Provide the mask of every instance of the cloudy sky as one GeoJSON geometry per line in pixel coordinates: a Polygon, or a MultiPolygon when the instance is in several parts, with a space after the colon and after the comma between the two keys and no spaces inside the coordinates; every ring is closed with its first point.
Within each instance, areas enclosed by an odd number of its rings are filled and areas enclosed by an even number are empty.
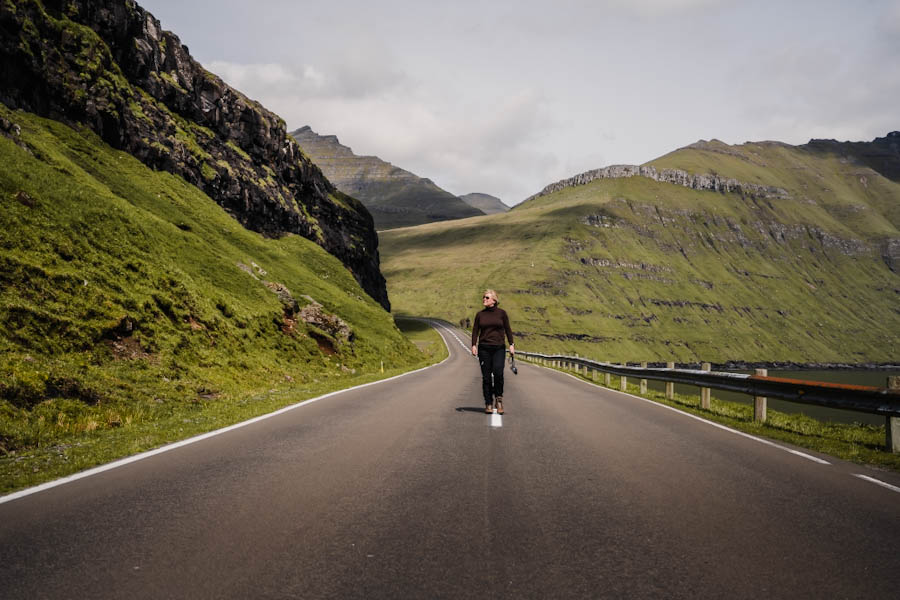
{"type": "Polygon", "coordinates": [[[374,155],[433,181],[455,195],[483,191],[514,205],[557,179],[610,164],[639,164],[700,139],[716,138],[732,144],[767,139],[801,145],[813,137],[868,141],[900,128],[900,0],[591,0],[520,1],[334,0],[218,0],[212,4],[179,0],[137,0],[188,46],[194,58],[232,85],[283,117],[291,130],[307,124],[320,134],[334,134],[357,154],[374,155]]]}

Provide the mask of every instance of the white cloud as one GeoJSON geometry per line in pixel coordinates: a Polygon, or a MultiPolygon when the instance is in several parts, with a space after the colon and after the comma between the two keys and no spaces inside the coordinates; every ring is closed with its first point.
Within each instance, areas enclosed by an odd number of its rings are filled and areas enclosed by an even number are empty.
{"type": "Polygon", "coordinates": [[[900,1],[894,0],[885,10],[881,24],[885,31],[895,36],[900,34],[900,1]]]}
{"type": "Polygon", "coordinates": [[[682,14],[710,9],[727,3],[732,0],[607,0],[601,4],[606,8],[643,17],[666,17],[676,14],[682,14]]]}
{"type": "Polygon", "coordinates": [[[877,45],[859,46],[850,41],[823,36],[792,47],[783,47],[761,52],[736,71],[739,84],[733,97],[735,102],[740,102],[740,120],[746,123],[748,134],[799,144],[813,137],[820,137],[850,140],[870,139],[887,133],[886,126],[897,119],[896,99],[900,94],[900,71],[883,67],[900,61],[900,48],[877,45]]]}
{"type": "MultiPolygon", "coordinates": [[[[540,142],[554,124],[540,94],[531,89],[524,89],[496,100],[465,104],[452,97],[436,97],[421,87],[409,86],[372,96],[305,96],[297,91],[288,91],[276,97],[269,93],[265,104],[286,119],[290,128],[309,125],[320,134],[333,134],[360,155],[372,154],[423,177],[428,177],[452,193],[461,194],[478,191],[501,195],[508,201],[519,201],[545,184],[541,172],[556,159],[540,142]]],[[[253,95],[262,90],[248,88],[243,92],[253,95]]]]}

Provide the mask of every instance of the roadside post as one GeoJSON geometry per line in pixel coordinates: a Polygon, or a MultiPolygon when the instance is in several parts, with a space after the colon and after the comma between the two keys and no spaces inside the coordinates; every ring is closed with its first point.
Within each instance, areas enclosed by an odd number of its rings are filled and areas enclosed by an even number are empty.
{"type": "MultiPolygon", "coordinates": [[[[754,396],[754,421],[764,423],[767,419],[767,398],[762,396],[754,396]]],[[[754,373],[758,376],[767,376],[767,369],[756,369],[754,373]]]]}
{"type": "MultiPolygon", "coordinates": [[[[674,400],[674,382],[666,381],[665,386],[665,393],[666,399],[670,400],[674,400]]],[[[675,369],[675,363],[673,362],[666,362],[666,369],[675,369]]]]}
{"type": "MultiPolygon", "coordinates": [[[[900,417],[886,416],[885,430],[886,432],[886,448],[889,452],[896,453],[900,453],[900,417]]],[[[891,390],[900,390],[900,376],[891,376],[887,378],[887,383],[886,387],[891,390]]]]}
{"type": "MultiPolygon", "coordinates": [[[[642,378],[640,381],[640,392],[642,395],[647,393],[647,385],[648,387],[647,379],[642,378]]],[[[646,369],[647,367],[647,362],[640,362],[640,367],[646,369]]]]}
{"type": "MultiPolygon", "coordinates": [[[[700,407],[705,410],[709,410],[711,405],[711,389],[707,387],[701,387],[701,398],[700,407]]],[[[701,370],[706,371],[711,371],[711,364],[707,362],[703,362],[701,370]]]]}

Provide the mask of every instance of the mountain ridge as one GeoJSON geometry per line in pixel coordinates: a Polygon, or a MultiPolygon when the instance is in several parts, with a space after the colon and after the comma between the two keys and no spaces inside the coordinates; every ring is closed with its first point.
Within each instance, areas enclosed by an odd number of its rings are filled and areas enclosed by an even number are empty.
{"type": "Polygon", "coordinates": [[[414,225],[421,223],[483,215],[482,211],[467,204],[459,198],[435,185],[430,179],[420,177],[375,156],[359,156],[353,153],[351,148],[342,144],[335,135],[319,135],[308,125],[294,130],[290,134],[339,190],[360,200],[372,214],[378,230],[414,225]]]}
{"type": "Polygon", "coordinates": [[[816,150],[834,152],[840,152],[854,156],[863,163],[893,181],[900,181],[900,131],[892,131],[882,138],[876,138],[870,142],[841,142],[831,139],[812,139],[804,146],[816,150]]]}
{"type": "Polygon", "coordinates": [[[491,214],[507,212],[511,209],[500,199],[491,195],[483,193],[471,193],[459,196],[459,198],[468,204],[480,210],[486,214],[491,214]]]}
{"type": "Polygon", "coordinates": [[[565,180],[507,212],[476,220],[430,224],[381,234],[385,273],[397,311],[422,311],[456,322],[477,312],[482,288],[498,289],[504,306],[511,313],[520,350],[565,351],[608,361],[709,361],[719,363],[897,363],[900,346],[900,275],[900,185],[843,153],[773,142],[751,143],[733,147],[712,140],[682,148],[642,165],[599,169],[565,180]],[[504,257],[497,264],[477,259],[487,254],[504,257]]]}
{"type": "Polygon", "coordinates": [[[248,228],[274,238],[291,232],[313,240],[341,260],[369,294],[389,310],[387,293],[379,267],[378,243],[370,213],[356,200],[338,191],[287,135],[285,121],[231,87],[197,63],[176,35],[162,29],[158,20],[131,0],[27,0],[0,4],[0,102],[73,125],[86,124],[111,146],[128,152],[150,167],[175,173],[206,192],[248,228]]]}

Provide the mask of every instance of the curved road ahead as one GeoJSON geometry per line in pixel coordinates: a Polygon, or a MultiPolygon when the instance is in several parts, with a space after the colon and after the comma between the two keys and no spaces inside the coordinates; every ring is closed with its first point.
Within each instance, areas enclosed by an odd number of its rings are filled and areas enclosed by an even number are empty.
{"type": "Polygon", "coordinates": [[[557,372],[522,363],[517,377],[507,371],[507,412],[499,428],[481,409],[479,369],[463,345],[442,329],[452,356],[439,366],[307,404],[272,418],[111,470],[0,504],[0,598],[17,598],[829,598],[896,597],[900,588],[900,492],[853,476],[863,472],[900,488],[900,478],[824,457],[826,464],[633,397],[596,387],[557,372]]]}

